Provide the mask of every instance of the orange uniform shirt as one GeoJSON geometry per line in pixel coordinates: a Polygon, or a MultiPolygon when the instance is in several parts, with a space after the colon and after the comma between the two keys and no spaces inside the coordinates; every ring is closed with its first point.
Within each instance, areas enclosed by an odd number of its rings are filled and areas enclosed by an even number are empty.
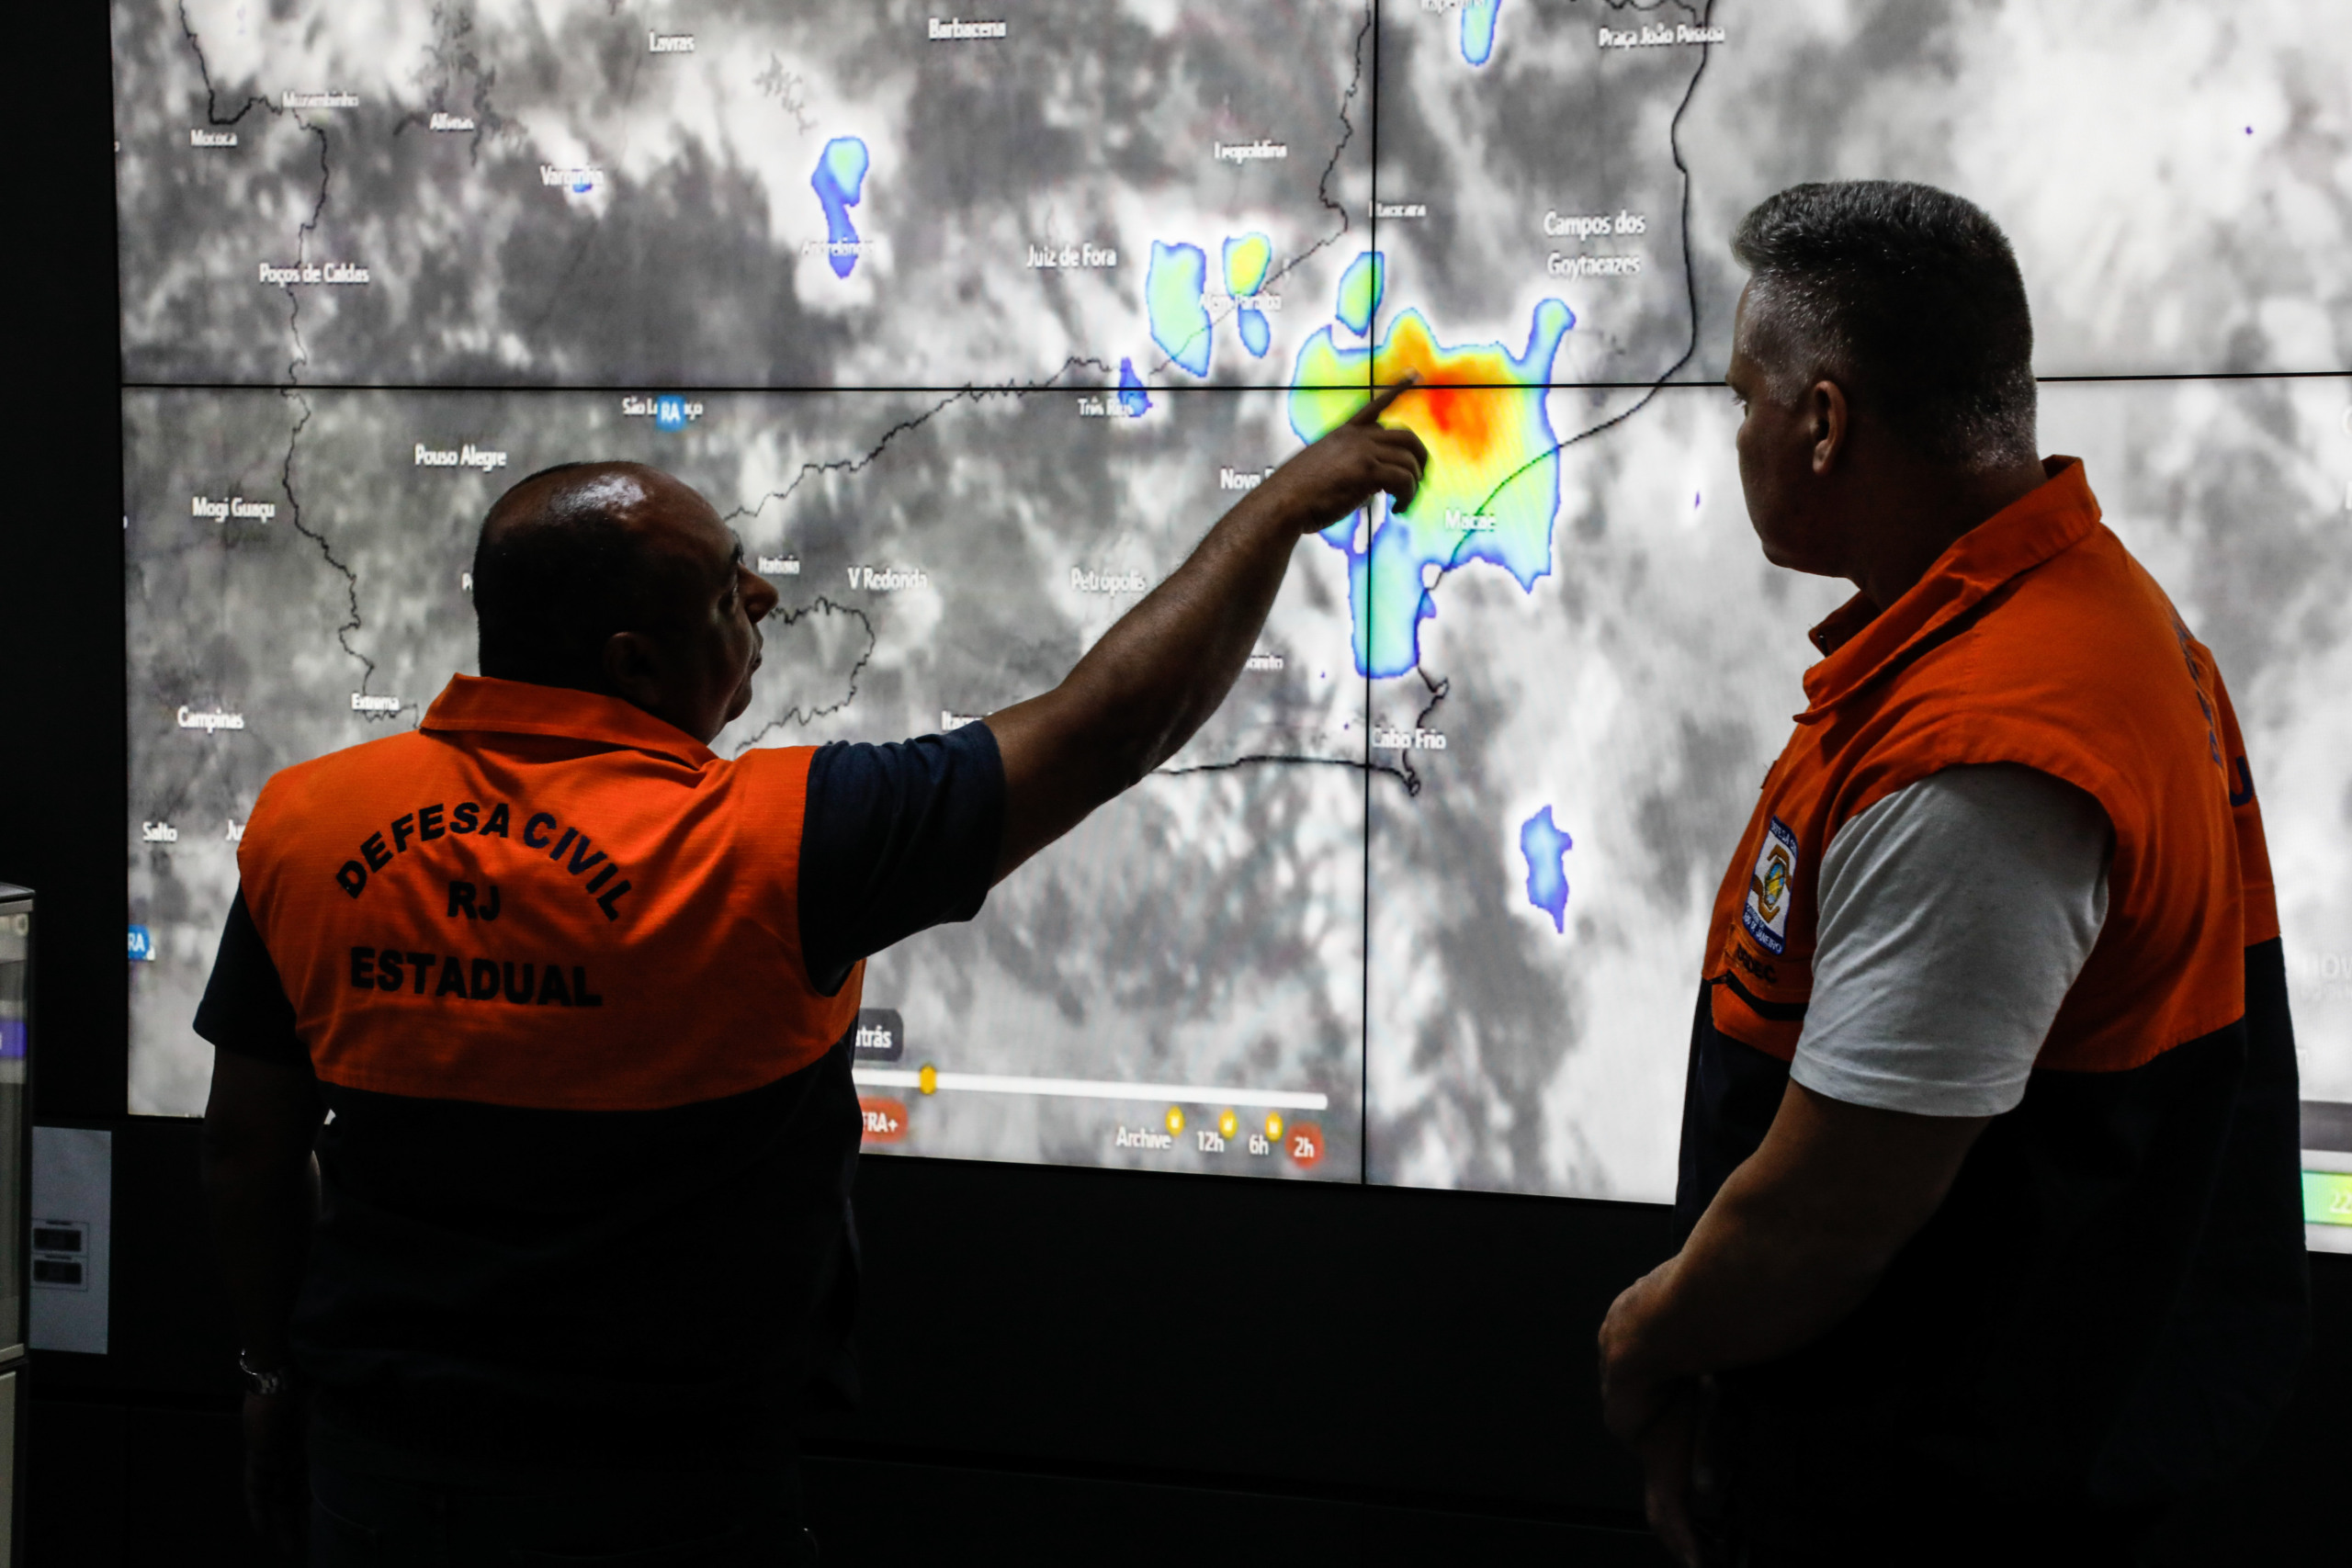
{"type": "Polygon", "coordinates": [[[2021,1100],[1984,1129],[1935,1215],[1898,1252],[1862,1303],[1812,1343],[1770,1362],[1723,1371],[1710,1458],[1735,1529],[1756,1540],[1870,1556],[1970,1529],[2014,1542],[2116,1507],[2141,1507],[2242,1461],[2290,1392],[2305,1306],[2297,1186],[2295,1063],[2270,877],[2252,774],[2219,671],[2154,581],[2105,526],[2078,462],[2052,458],[2045,483],[1957,540],[1894,606],[1850,602],[1813,634],[1825,657],[1804,677],[1807,701],[1731,862],[1713,909],[1690,1047],[1677,1209],[1691,1224],[1773,1125],[1812,996],[1819,863],[1839,828],[1894,792],[1952,765],[2019,764],[2071,784],[2098,802],[2114,831],[2106,923],[2047,1033],[2021,1100]]]}
{"type": "Polygon", "coordinates": [[[810,749],[754,750],[730,761],[626,702],[592,694],[458,675],[427,712],[419,729],[331,754],[277,773],[255,804],[238,855],[247,906],[280,977],[318,1076],[332,1085],[381,1093],[560,1111],[650,1110],[721,1098],[770,1083],[815,1061],[850,1029],[859,1003],[863,965],[830,998],[813,990],[801,958],[797,880],[810,749]]]}
{"type": "Polygon", "coordinates": [[[1771,772],[1715,902],[1705,966],[1715,1028],[1784,1062],[1792,1056],[1811,988],[1820,857],[1844,823],[1907,784],[1955,764],[2019,763],[2071,784],[2098,801],[2115,832],[2108,920],[2046,1043],[2038,1066],[2061,1070],[2125,1070],[2236,1021],[2245,1012],[2244,949],[2278,934],[2274,896],[2243,743],[2219,671],[2156,583],[2104,525],[2078,461],[2053,458],[2048,482],[1958,541],[1899,604],[1874,617],[1865,601],[1850,602],[1813,634],[1826,657],[1804,677],[1809,705],[1771,772]]]}

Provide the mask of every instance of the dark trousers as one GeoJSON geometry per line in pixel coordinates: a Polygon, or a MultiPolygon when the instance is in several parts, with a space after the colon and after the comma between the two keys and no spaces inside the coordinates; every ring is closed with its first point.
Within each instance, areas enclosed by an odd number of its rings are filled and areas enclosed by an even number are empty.
{"type": "Polygon", "coordinates": [[[311,1568],[486,1568],[529,1564],[611,1564],[617,1568],[797,1568],[819,1561],[815,1540],[803,1527],[798,1466],[786,1458],[758,1468],[684,1472],[588,1472],[506,1474],[462,1483],[444,1478],[411,1479],[314,1455],[311,1461],[311,1568]]]}

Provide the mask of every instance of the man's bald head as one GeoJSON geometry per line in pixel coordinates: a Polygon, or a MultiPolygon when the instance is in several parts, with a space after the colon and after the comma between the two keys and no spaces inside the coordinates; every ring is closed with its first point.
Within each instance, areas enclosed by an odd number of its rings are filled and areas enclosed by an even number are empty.
{"type": "Polygon", "coordinates": [[[487,676],[609,693],[604,651],[613,636],[624,630],[660,634],[675,617],[673,601],[692,569],[679,536],[684,528],[720,526],[707,503],[693,490],[658,469],[628,462],[567,463],[526,476],[492,503],[481,532],[473,564],[473,600],[478,619],[480,669],[487,676]]]}

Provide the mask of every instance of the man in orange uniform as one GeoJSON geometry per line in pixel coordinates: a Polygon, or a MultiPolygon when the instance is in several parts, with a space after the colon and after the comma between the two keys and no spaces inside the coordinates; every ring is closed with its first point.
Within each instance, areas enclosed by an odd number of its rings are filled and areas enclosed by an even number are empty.
{"type": "Polygon", "coordinates": [[[571,465],[525,479],[491,509],[473,568],[482,677],[456,676],[413,732],[337,752],[276,774],[256,802],[239,852],[243,883],[196,1027],[219,1048],[207,1122],[207,1181],[248,1373],[248,1493],[259,1521],[315,1562],[792,1562],[802,1552],[793,1428],[812,1398],[844,1392],[856,1257],[847,1202],[861,1132],[850,1047],[865,956],[932,924],[974,916],[990,886],[1175,752],[1221,702],[1262,628],[1295,544],[1384,491],[1408,502],[1427,457],[1417,437],[1376,423],[1397,387],[1255,489],[1050,692],[953,732],[895,745],[754,750],[723,760],[708,745],[748,705],[774,592],[702,496],[637,464],[571,465]],[[310,1402],[310,1497],[301,1485],[300,1395],[310,1402]],[[692,1258],[691,1279],[654,1264],[692,1258]]]}
{"type": "Polygon", "coordinates": [[[1607,1417],[1644,1456],[1653,1524],[1689,1562],[2120,1562],[2168,1499],[2249,1455],[2288,1395],[2306,1333],[2293,1051],[2271,884],[2251,771],[2219,671],[2159,587],[2105,526],[2079,461],[2036,457],[2030,328],[2022,280],[1999,229],[1968,202],[1918,185],[1864,182],[1793,187],[1747,215],[1734,243],[1748,270],[1727,379],[1746,410],[1736,444],[1750,519],[1775,565],[1852,580],[1860,592],[1819,627],[1796,730],[1769,776],[1714,908],[1690,1049],[1677,1208],[1690,1230],[1681,1252],[1620,1296],[1600,1337],[1607,1417]]]}

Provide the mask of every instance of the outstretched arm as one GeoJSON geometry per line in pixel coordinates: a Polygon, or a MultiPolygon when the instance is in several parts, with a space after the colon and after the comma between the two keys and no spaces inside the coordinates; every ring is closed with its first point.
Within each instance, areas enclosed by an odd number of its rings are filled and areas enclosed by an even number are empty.
{"type": "Polygon", "coordinates": [[[1006,773],[1005,819],[995,876],[1001,878],[1175,753],[1217,707],[1242,669],[1272,608],[1296,541],[1347,516],[1384,490],[1404,507],[1415,494],[1429,456],[1416,434],[1377,423],[1379,414],[1413,383],[1409,378],[1385,390],[1357,415],[1292,458],[1227,512],[1180,568],[1116,623],[1054,690],[988,716],[1006,773]]]}

